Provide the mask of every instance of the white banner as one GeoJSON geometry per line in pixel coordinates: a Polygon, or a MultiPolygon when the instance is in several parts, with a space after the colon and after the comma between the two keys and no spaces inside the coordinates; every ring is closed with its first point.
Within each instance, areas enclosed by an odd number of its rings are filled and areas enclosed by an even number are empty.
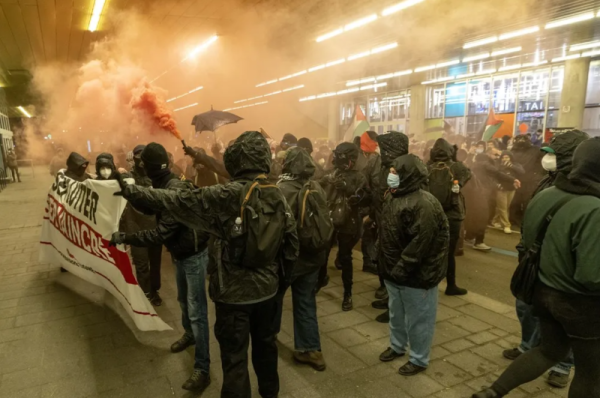
{"type": "Polygon", "coordinates": [[[78,182],[66,177],[60,171],[48,194],[41,236],[40,262],[57,264],[82,279],[107,290],[118,300],[140,330],[145,331],[172,329],[159,317],[139,286],[130,260],[122,245],[110,248],[109,243],[112,233],[118,230],[119,221],[127,202],[121,197],[112,195],[121,189],[117,181],[101,181],[89,180],[78,182]]]}

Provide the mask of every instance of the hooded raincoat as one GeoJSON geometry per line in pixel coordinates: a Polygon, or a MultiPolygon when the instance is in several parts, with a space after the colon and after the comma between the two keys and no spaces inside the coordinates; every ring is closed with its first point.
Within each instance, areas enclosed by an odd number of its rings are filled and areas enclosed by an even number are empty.
{"type": "Polygon", "coordinates": [[[91,176],[85,172],[85,168],[82,174],[82,166],[89,164],[89,161],[79,154],[73,151],[69,156],[66,163],[67,164],[67,168],[65,172],[65,176],[77,181],[82,182],[86,180],[91,178],[91,176]]]}

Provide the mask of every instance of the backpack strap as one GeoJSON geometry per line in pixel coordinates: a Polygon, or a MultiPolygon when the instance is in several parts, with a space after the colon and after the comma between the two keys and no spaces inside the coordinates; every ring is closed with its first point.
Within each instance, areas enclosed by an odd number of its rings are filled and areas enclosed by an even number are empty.
{"type": "Polygon", "coordinates": [[[568,196],[563,198],[554,204],[545,217],[540,229],[539,229],[536,237],[535,244],[541,247],[545,237],[548,228],[551,222],[558,211],[565,205],[575,197],[568,196]]]}
{"type": "Polygon", "coordinates": [[[301,229],[304,225],[304,223],[306,211],[306,206],[309,195],[314,192],[318,192],[315,190],[310,190],[310,182],[305,183],[305,187],[307,187],[302,203],[300,217],[301,222],[300,225],[301,229]]]}
{"type": "Polygon", "coordinates": [[[448,170],[452,177],[452,180],[454,180],[454,174],[452,171],[451,167],[449,166],[444,162],[437,162],[435,167],[432,168],[432,172],[433,170],[440,171],[446,169],[448,170]]]}
{"type": "Polygon", "coordinates": [[[260,185],[260,181],[265,179],[266,181],[267,177],[265,174],[261,174],[256,177],[245,196],[244,200],[243,200],[240,213],[240,217],[243,222],[244,217],[244,213],[247,203],[248,202],[250,198],[252,193],[257,186],[260,186],[260,188],[279,188],[275,185],[260,185]]]}

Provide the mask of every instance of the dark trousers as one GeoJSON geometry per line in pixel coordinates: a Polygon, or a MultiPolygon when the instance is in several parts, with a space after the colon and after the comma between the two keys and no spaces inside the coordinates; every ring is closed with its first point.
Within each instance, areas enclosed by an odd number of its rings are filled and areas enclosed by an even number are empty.
{"type": "Polygon", "coordinates": [[[223,374],[223,383],[221,393],[221,398],[251,398],[251,389],[248,371],[248,350],[251,337],[252,345],[252,363],[257,377],[260,396],[266,398],[276,398],[279,392],[278,359],[278,352],[274,328],[277,311],[277,300],[271,299],[255,304],[239,305],[219,303],[215,303],[216,314],[215,335],[219,343],[220,349],[223,374]]]}
{"type": "Polygon", "coordinates": [[[149,246],[148,251],[150,271],[150,286],[153,291],[159,291],[161,287],[161,263],[162,249],[162,245],[158,246],[150,247],[149,246]]]}
{"type": "Polygon", "coordinates": [[[449,220],[449,251],[448,256],[447,281],[447,286],[456,286],[456,257],[455,259],[457,243],[460,238],[462,221],[449,220]]]}
{"type": "Polygon", "coordinates": [[[333,243],[338,242],[338,259],[342,269],[342,280],[344,288],[344,293],[350,294],[352,293],[353,277],[353,273],[352,252],[354,247],[358,242],[360,238],[360,233],[349,234],[349,233],[342,232],[335,230],[333,238],[333,243]]]}
{"type": "Polygon", "coordinates": [[[372,220],[368,220],[365,224],[364,222],[361,244],[361,249],[363,256],[363,269],[370,268],[376,268],[377,256],[376,244],[377,238],[377,232],[376,223],[372,220]]]}
{"type": "Polygon", "coordinates": [[[162,246],[146,247],[137,247],[131,246],[131,253],[136,272],[136,278],[141,289],[148,295],[150,295],[159,290],[161,286],[161,264],[162,246]]]}
{"type": "Polygon", "coordinates": [[[12,175],[13,182],[21,181],[20,179],[20,175],[18,169],[18,167],[13,167],[15,168],[10,168],[12,175]]]}

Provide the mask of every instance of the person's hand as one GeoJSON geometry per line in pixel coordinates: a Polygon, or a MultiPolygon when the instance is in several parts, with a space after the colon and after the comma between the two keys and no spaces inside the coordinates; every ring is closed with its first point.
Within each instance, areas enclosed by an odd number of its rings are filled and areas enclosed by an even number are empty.
{"type": "Polygon", "coordinates": [[[116,245],[124,243],[125,238],[126,234],[123,232],[114,232],[112,236],[110,241],[109,242],[109,246],[116,246],[116,245]]]}
{"type": "Polygon", "coordinates": [[[123,168],[118,168],[117,171],[122,174],[126,174],[127,172],[127,170],[123,168]]]}
{"type": "Polygon", "coordinates": [[[116,196],[123,196],[123,192],[127,186],[128,184],[125,180],[124,174],[117,172],[115,176],[116,181],[118,182],[121,188],[121,190],[114,193],[113,195],[116,196]]]}
{"type": "Polygon", "coordinates": [[[185,146],[183,149],[185,154],[195,159],[198,154],[198,153],[193,147],[189,146],[185,146]]]}
{"type": "Polygon", "coordinates": [[[517,179],[514,180],[514,185],[515,189],[520,189],[521,187],[521,182],[517,179]]]}
{"type": "Polygon", "coordinates": [[[346,182],[342,179],[338,179],[334,181],[333,185],[334,185],[336,189],[340,190],[345,189],[346,185],[346,182]]]}

